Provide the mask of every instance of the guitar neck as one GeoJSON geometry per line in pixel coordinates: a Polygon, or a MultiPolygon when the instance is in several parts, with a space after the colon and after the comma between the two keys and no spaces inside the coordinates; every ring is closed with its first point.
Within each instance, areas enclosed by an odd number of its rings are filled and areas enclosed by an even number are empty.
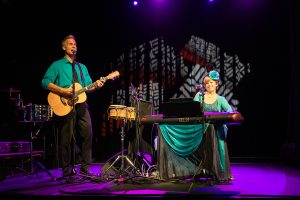
{"type": "MultiPolygon", "coordinates": [[[[85,92],[93,87],[96,87],[97,86],[97,82],[93,82],[93,83],[87,86],[82,88],[77,91],[76,90],[76,95],[74,96],[77,96],[83,93],[84,92],[85,92]]],[[[101,79],[105,80],[104,81],[105,83],[108,79],[109,78],[105,77],[101,79]]]]}

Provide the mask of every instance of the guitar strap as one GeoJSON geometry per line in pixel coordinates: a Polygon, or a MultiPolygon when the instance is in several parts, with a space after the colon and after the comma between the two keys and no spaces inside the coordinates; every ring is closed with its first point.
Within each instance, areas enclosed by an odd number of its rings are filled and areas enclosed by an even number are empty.
{"type": "Polygon", "coordinates": [[[76,63],[76,62],[75,60],[72,64],[72,68],[73,78],[73,82],[75,82],[73,83],[78,82],[78,78],[75,67],[76,63]]]}
{"type": "MultiPolygon", "coordinates": [[[[83,74],[81,67],[79,63],[79,62],[74,61],[75,65],[74,63],[75,66],[77,64],[79,68],[81,77],[81,79],[84,85],[82,86],[85,87],[86,85],[83,74]]],[[[75,74],[74,80],[77,80],[78,83],[78,79],[76,71],[73,71],[73,74],[75,74]]],[[[72,69],[75,70],[75,67],[72,69]]]]}

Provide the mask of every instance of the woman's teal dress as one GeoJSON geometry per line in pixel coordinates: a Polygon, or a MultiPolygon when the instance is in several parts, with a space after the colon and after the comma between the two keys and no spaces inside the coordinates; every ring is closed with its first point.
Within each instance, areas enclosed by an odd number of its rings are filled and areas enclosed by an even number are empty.
{"type": "MultiPolygon", "coordinates": [[[[159,156],[158,161],[158,169],[160,174],[160,178],[166,179],[175,178],[182,178],[204,174],[206,176],[212,176],[216,181],[227,180],[231,178],[231,174],[230,165],[226,141],[227,131],[226,125],[222,124],[210,124],[209,122],[204,124],[160,124],[158,135],[159,139],[158,152],[159,156]]],[[[221,96],[217,96],[217,100],[212,104],[204,104],[204,112],[228,112],[233,111],[225,98],[221,96]]],[[[202,102],[202,96],[197,93],[194,99],[196,101],[202,102]]]]}

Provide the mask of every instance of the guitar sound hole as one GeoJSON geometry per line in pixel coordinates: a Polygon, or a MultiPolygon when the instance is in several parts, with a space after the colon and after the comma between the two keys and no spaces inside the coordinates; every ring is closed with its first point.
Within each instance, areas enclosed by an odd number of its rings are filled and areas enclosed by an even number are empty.
{"type": "Polygon", "coordinates": [[[77,97],[74,99],[68,99],[68,105],[71,106],[75,105],[77,102],[79,98],[77,97]]]}
{"type": "Polygon", "coordinates": [[[62,97],[60,97],[60,99],[63,105],[66,106],[67,104],[66,99],[62,97]]]}

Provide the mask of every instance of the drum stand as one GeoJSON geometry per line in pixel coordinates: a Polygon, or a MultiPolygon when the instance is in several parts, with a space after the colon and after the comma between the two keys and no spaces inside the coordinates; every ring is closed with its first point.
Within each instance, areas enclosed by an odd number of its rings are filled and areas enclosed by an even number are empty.
{"type": "Polygon", "coordinates": [[[131,167],[132,166],[136,171],[137,169],[134,165],[132,161],[125,155],[124,154],[124,137],[125,139],[124,124],[126,123],[126,119],[123,119],[123,122],[121,126],[121,132],[120,130],[121,140],[121,155],[118,155],[117,157],[112,163],[103,173],[104,174],[111,168],[121,159],[121,165],[119,169],[119,176],[122,177],[126,171],[126,173],[128,173],[127,170],[129,168],[125,169],[124,164],[125,159],[131,167]]]}

